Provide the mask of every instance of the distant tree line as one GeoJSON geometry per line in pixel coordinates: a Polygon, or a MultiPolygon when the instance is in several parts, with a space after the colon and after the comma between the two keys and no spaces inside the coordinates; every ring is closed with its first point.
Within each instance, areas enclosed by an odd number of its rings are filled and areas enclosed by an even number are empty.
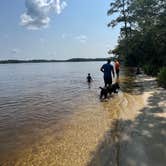
{"type": "Polygon", "coordinates": [[[142,66],[146,72],[152,75],[156,75],[160,70],[162,68],[166,66],[166,0],[115,0],[111,3],[108,11],[108,15],[111,16],[111,20],[108,25],[108,27],[114,27],[118,25],[121,26],[119,39],[117,46],[112,52],[121,56],[125,61],[126,65],[133,66],[142,66]]]}
{"type": "Polygon", "coordinates": [[[99,61],[104,61],[108,58],[71,58],[73,59],[63,60],[47,60],[43,59],[29,60],[0,60],[0,64],[4,64],[17,63],[43,63],[58,62],[84,62],[99,61]]]}

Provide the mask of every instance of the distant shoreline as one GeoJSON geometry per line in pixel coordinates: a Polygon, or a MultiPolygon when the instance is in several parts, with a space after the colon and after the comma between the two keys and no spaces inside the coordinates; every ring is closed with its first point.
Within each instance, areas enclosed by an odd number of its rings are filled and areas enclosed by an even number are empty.
{"type": "Polygon", "coordinates": [[[63,60],[52,60],[38,59],[34,60],[36,59],[32,60],[0,60],[0,64],[9,64],[24,63],[44,63],[59,62],[90,62],[101,61],[105,61],[108,59],[106,58],[71,58],[73,59],[63,60]]]}

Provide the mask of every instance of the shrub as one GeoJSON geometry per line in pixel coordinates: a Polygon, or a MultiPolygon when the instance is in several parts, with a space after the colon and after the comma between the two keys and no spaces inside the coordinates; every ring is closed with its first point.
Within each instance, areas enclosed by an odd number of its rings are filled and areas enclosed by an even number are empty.
{"type": "Polygon", "coordinates": [[[144,69],[145,74],[153,76],[156,76],[158,72],[158,68],[155,66],[153,66],[148,64],[143,66],[143,71],[144,69]]]}
{"type": "Polygon", "coordinates": [[[163,67],[160,71],[158,75],[158,81],[159,85],[160,85],[165,88],[166,88],[166,67],[163,67]]]}

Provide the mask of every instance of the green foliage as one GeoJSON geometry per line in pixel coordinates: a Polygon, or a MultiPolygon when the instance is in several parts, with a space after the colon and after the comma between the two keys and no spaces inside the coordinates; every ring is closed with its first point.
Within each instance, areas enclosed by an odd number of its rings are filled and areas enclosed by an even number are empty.
{"type": "Polygon", "coordinates": [[[158,6],[159,0],[131,0],[131,2],[130,7],[129,7],[132,14],[132,17],[136,20],[134,20],[137,25],[141,31],[145,32],[147,30],[151,27],[151,25],[155,24],[156,20],[157,20],[158,12],[158,6]]]}
{"type": "Polygon", "coordinates": [[[110,8],[107,13],[109,17],[110,16],[111,16],[115,15],[112,20],[108,23],[108,27],[114,27],[121,23],[124,23],[124,25],[121,29],[121,36],[123,36],[127,37],[131,30],[131,26],[130,22],[131,24],[130,18],[131,20],[130,13],[128,7],[130,3],[130,0],[116,0],[110,3],[110,8]]]}
{"type": "Polygon", "coordinates": [[[162,87],[166,88],[166,67],[163,67],[160,71],[158,75],[158,81],[159,85],[164,86],[162,87]]]}
{"type": "Polygon", "coordinates": [[[108,12],[111,16],[116,13],[118,16],[115,20],[113,16],[113,21],[109,23],[112,27],[118,24],[122,25],[121,30],[120,36],[117,47],[112,51],[115,54],[117,54],[123,57],[126,65],[133,66],[143,66],[146,73],[152,75],[156,75],[162,67],[166,66],[166,8],[166,1],[162,0],[116,0],[110,5],[110,9],[108,12]],[[125,27],[124,25],[120,23],[124,23],[125,27]]]}
{"type": "Polygon", "coordinates": [[[153,76],[157,75],[159,69],[158,68],[156,69],[157,68],[153,65],[147,64],[143,66],[143,68],[144,72],[148,75],[152,75],[153,76]]]}

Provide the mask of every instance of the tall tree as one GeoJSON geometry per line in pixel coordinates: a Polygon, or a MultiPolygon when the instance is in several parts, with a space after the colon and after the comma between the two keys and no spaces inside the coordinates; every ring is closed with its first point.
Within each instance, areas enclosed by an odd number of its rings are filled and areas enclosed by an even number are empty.
{"type": "Polygon", "coordinates": [[[121,23],[124,23],[124,25],[121,29],[121,33],[123,37],[123,34],[125,34],[124,37],[127,38],[130,31],[130,24],[131,26],[129,19],[130,15],[129,14],[128,6],[129,6],[131,0],[116,0],[110,3],[110,8],[107,13],[109,15],[107,16],[112,16],[113,19],[111,21],[108,25],[108,27],[114,27],[121,23]]]}
{"type": "Polygon", "coordinates": [[[158,15],[158,11],[160,10],[158,7],[158,0],[132,0],[129,8],[133,18],[135,19],[135,23],[136,23],[137,30],[142,31],[143,33],[147,31],[152,25],[156,24],[158,15]]]}

